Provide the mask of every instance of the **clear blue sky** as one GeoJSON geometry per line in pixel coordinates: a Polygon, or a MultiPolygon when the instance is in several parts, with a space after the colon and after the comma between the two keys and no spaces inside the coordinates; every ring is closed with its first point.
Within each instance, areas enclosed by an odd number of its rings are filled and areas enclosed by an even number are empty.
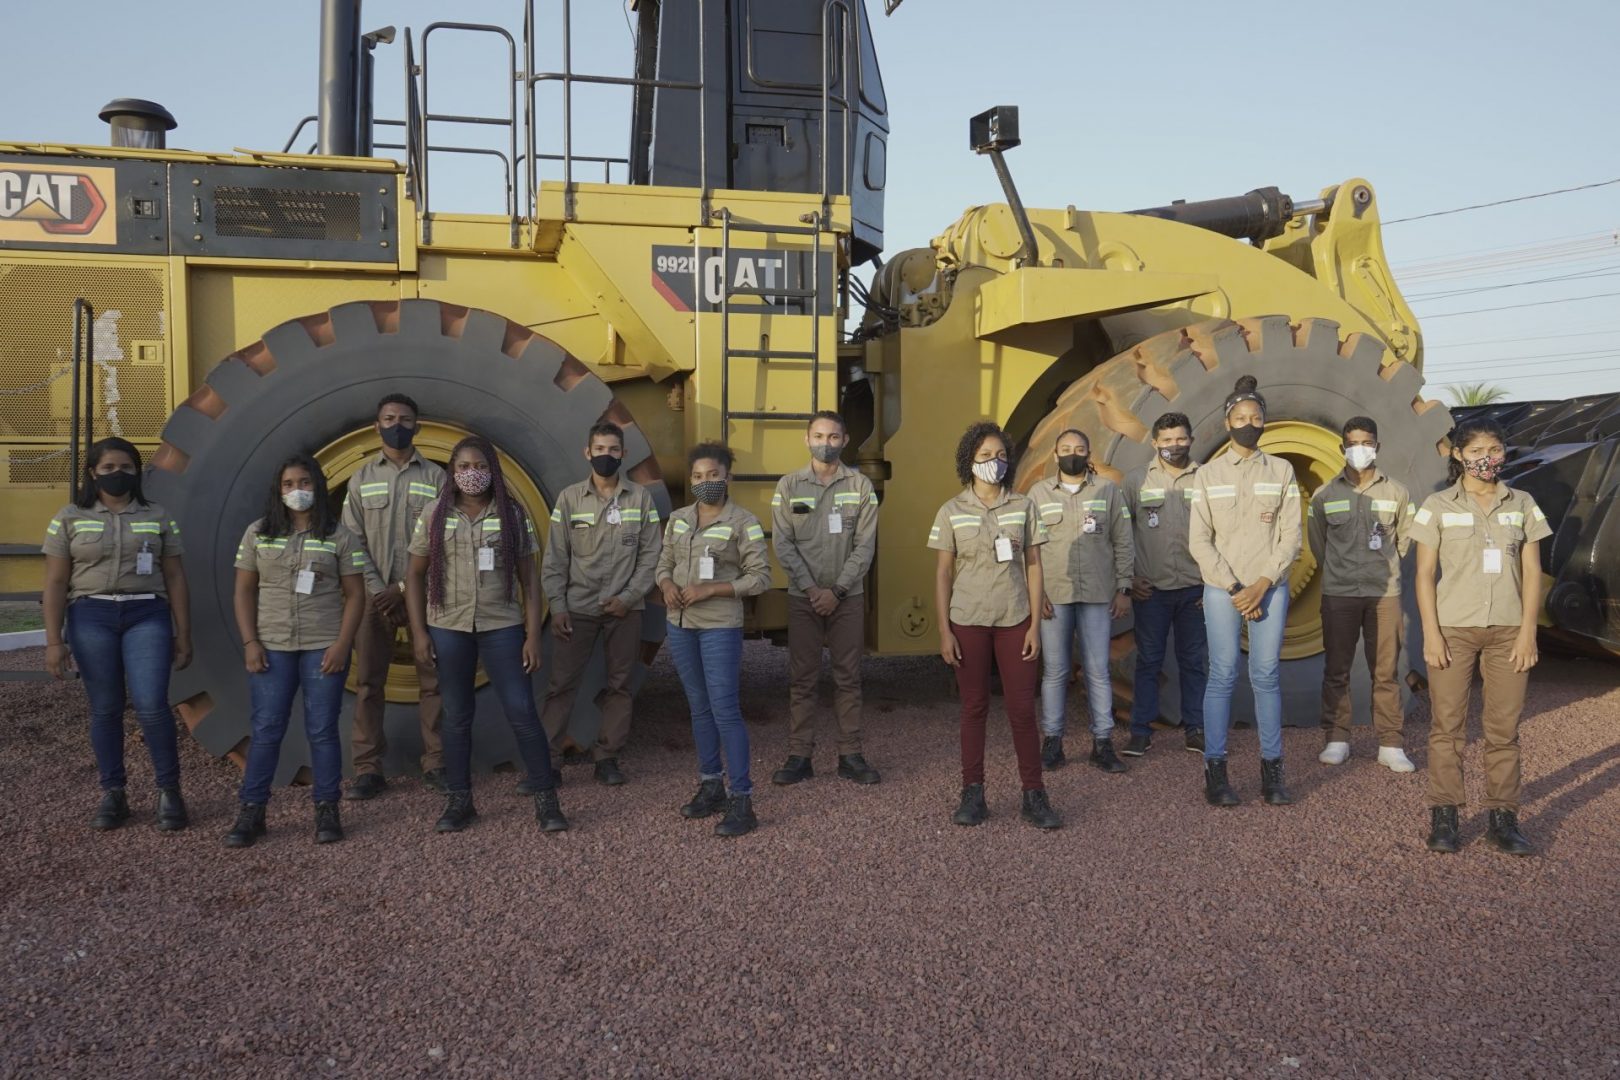
{"type": "MultiPolygon", "coordinates": [[[[992,104],[1019,104],[1025,143],[1009,157],[1027,204],[1115,209],[1234,194],[1273,183],[1299,198],[1354,175],[1372,180],[1389,219],[1620,177],[1619,3],[1583,0],[1537,5],[1507,0],[1366,0],[1350,8],[1249,2],[1100,4],[1065,0],[908,0],[891,19],[869,0],[893,118],[886,228],[889,251],[925,244],[970,205],[1000,198],[990,168],[966,150],[966,118],[992,104]]],[[[171,145],[210,150],[280,148],[298,118],[315,110],[317,0],[272,4],[163,0],[144,18],[114,0],[80,0],[65,31],[62,5],[11,5],[0,85],[0,137],[96,143],[106,138],[95,113],[112,96],[145,96],[166,104],[181,122],[171,145]]],[[[1387,227],[1387,251],[1427,333],[1430,383],[1487,378],[1526,398],[1620,390],[1620,184],[1595,190],[1387,227]]],[[[435,36],[433,110],[491,113],[505,108],[501,51],[489,40],[435,36]]],[[[620,0],[575,0],[575,69],[582,72],[627,73],[632,39],[620,0]]],[[[522,0],[367,0],[364,28],[458,19],[521,26],[522,0]]],[[[628,130],[628,97],[616,89],[576,93],[576,153],[623,154],[628,130]]],[[[435,162],[435,208],[500,209],[496,165],[435,162]]],[[[401,116],[401,39],[379,52],[379,115],[401,116]]],[[[554,33],[558,0],[541,0],[541,25],[554,33]]],[[[540,101],[542,118],[561,115],[555,97],[540,101]]],[[[556,46],[541,51],[541,67],[558,64],[556,46]]]]}

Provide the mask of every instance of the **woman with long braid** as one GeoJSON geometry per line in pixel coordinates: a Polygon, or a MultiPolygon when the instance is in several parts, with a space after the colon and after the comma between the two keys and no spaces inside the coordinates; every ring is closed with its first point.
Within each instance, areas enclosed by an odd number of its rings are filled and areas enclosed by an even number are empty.
{"type": "Polygon", "coordinates": [[[541,664],[541,601],[535,557],[538,547],[532,522],[507,489],[495,448],[483,437],[469,436],[455,446],[449,464],[450,481],[419,519],[410,545],[406,595],[418,665],[439,668],[447,807],[436,825],[439,832],[462,831],[477,817],[471,794],[470,758],[476,670],[480,659],[512,728],[529,778],[534,781],[536,816],[545,832],[564,831],[569,825],[560,808],[548,745],[538,717],[531,675],[541,664]]]}

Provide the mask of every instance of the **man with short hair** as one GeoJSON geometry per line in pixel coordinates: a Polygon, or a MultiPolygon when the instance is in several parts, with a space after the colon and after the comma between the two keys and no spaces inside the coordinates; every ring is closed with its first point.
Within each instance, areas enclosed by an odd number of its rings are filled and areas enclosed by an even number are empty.
{"type": "MultiPolygon", "coordinates": [[[[388,786],[382,772],[387,745],[384,728],[386,680],[400,629],[410,634],[404,594],[410,537],[424,508],[436,498],[445,480],[445,471],[412,448],[420,416],[416,401],[403,393],[390,393],[379,402],[374,423],[383,448],[349,479],[341,523],[360,538],[370,558],[363,576],[368,602],[356,640],[356,694],[351,741],[355,778],[346,794],[348,799],[365,800],[380,794],[388,786]]],[[[444,790],[440,731],[441,709],[436,669],[416,665],[419,690],[419,714],[423,751],[420,761],[425,781],[436,790],[444,790]]],[[[414,653],[408,644],[405,655],[414,653]]]]}
{"type": "Polygon", "coordinates": [[[1398,774],[1415,771],[1402,746],[1403,707],[1396,673],[1404,628],[1401,595],[1401,560],[1410,545],[1409,532],[1415,510],[1405,486],[1377,470],[1378,430],[1373,419],[1359,415],[1345,422],[1342,432],[1346,468],[1314,493],[1308,511],[1308,539],[1322,576],[1321,613],[1324,655],[1321,721],[1325,743],[1318,760],[1327,765],[1342,765],[1349,756],[1352,717],[1349,678],[1358,639],[1362,642],[1371,679],[1373,720],[1379,743],[1378,762],[1398,774]]]}
{"type": "Polygon", "coordinates": [[[550,606],[554,644],[542,722],[554,751],[559,753],[583,674],[598,641],[602,641],[605,664],[604,685],[599,697],[601,720],[597,740],[591,751],[596,781],[613,787],[626,782],[618,758],[629,736],[633,702],[629,685],[641,639],[642,615],[662,545],[661,517],[649,490],[621,475],[625,450],[623,429],[605,420],[591,427],[584,453],[592,475],[564,489],[553,506],[542,564],[541,584],[550,606]]]}
{"type": "Polygon", "coordinates": [[[864,580],[874,557],[878,509],[874,490],[868,478],[839,461],[847,442],[847,427],[838,412],[820,411],[808,422],[805,441],[812,459],[806,467],[781,478],[772,500],[773,546],[789,581],[790,725],[789,757],[772,779],[778,785],[794,784],[813,776],[814,713],[824,645],[830,654],[838,724],[838,775],[860,784],[875,784],[882,776],[864,760],[861,739],[862,693],[859,667],[865,651],[864,580]]]}
{"type": "Polygon", "coordinates": [[[1203,578],[1188,546],[1192,506],[1198,495],[1194,482],[1198,467],[1191,457],[1192,427],[1186,415],[1174,412],[1161,415],[1152,425],[1153,462],[1129,474],[1123,487],[1132,519],[1135,559],[1132,591],[1136,656],[1130,737],[1124,756],[1143,757],[1151,747],[1152,723],[1159,717],[1160,678],[1172,630],[1174,637],[1185,748],[1203,753],[1203,702],[1208,673],[1208,645],[1202,608],[1203,578]]]}

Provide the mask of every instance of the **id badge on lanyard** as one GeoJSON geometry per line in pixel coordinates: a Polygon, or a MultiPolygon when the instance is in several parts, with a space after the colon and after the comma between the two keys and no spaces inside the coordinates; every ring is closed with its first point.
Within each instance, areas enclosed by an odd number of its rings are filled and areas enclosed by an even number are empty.
{"type": "Polygon", "coordinates": [[[827,520],[828,524],[828,533],[832,535],[841,534],[843,531],[843,516],[835,509],[829,516],[827,520]]]}
{"type": "Polygon", "coordinates": [[[716,563],[710,549],[707,545],[704,550],[704,554],[698,561],[698,577],[701,582],[713,581],[715,577],[716,563]]]}
{"type": "Polygon", "coordinates": [[[1484,574],[1500,575],[1503,571],[1502,549],[1496,546],[1493,538],[1487,535],[1486,540],[1487,545],[1482,552],[1482,570],[1484,574]]]}
{"type": "Polygon", "coordinates": [[[494,547],[485,545],[478,548],[478,568],[479,572],[491,571],[495,570],[495,556],[494,547]]]}
{"type": "Polygon", "coordinates": [[[140,575],[150,575],[154,572],[155,560],[149,541],[143,541],[142,546],[136,557],[135,566],[135,574],[140,575]]]}
{"type": "Polygon", "coordinates": [[[301,595],[312,595],[315,583],[315,574],[312,562],[298,572],[295,584],[295,591],[301,595]]]}
{"type": "Polygon", "coordinates": [[[1012,561],[1014,556],[1012,538],[1005,536],[999,536],[995,539],[994,546],[995,555],[997,563],[1007,563],[1012,561]]]}

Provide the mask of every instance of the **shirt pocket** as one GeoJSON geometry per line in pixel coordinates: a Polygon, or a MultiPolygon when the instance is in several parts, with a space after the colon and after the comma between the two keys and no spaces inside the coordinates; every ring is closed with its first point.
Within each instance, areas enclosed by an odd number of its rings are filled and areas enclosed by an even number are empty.
{"type": "Polygon", "coordinates": [[[75,561],[93,562],[98,560],[111,549],[105,528],[95,528],[102,522],[96,521],[90,522],[90,527],[79,521],[74,521],[65,525],[70,531],[69,547],[71,556],[75,561]]]}
{"type": "Polygon", "coordinates": [[[1204,490],[1204,499],[1209,508],[1211,519],[1220,527],[1228,527],[1237,519],[1238,507],[1237,486],[1233,484],[1211,484],[1204,490]]]}
{"type": "Polygon", "coordinates": [[[570,550],[576,557],[587,558],[597,553],[602,546],[604,533],[611,530],[601,519],[601,515],[585,515],[575,514],[564,524],[568,529],[568,537],[570,550]]]}
{"type": "Polygon", "coordinates": [[[1262,515],[1272,515],[1271,520],[1275,521],[1275,515],[1282,504],[1285,484],[1260,481],[1253,484],[1250,493],[1251,500],[1258,513],[1262,515]]]}
{"type": "Polygon", "coordinates": [[[1470,514],[1442,513],[1439,517],[1440,537],[1443,542],[1454,542],[1471,541],[1475,536],[1477,529],[1476,515],[1470,514]]]}
{"type": "Polygon", "coordinates": [[[1350,523],[1352,516],[1351,504],[1349,500],[1335,500],[1324,502],[1322,509],[1325,523],[1331,527],[1342,527],[1350,523]]]}
{"type": "Polygon", "coordinates": [[[1398,521],[1400,503],[1396,500],[1380,500],[1376,499],[1371,502],[1371,518],[1375,524],[1382,527],[1386,532],[1392,531],[1398,521]]]}
{"type": "Polygon", "coordinates": [[[1049,532],[1056,533],[1065,520],[1066,514],[1065,506],[1061,503],[1043,503],[1038,506],[1038,516],[1041,523],[1049,532]]]}
{"type": "Polygon", "coordinates": [[[956,550],[956,557],[960,560],[976,560],[989,545],[982,518],[973,514],[962,515],[953,515],[947,525],[951,528],[956,550]]]}
{"type": "Polygon", "coordinates": [[[369,485],[361,485],[360,504],[364,511],[379,511],[387,509],[391,502],[391,492],[385,483],[380,489],[368,491],[369,485]]]}

